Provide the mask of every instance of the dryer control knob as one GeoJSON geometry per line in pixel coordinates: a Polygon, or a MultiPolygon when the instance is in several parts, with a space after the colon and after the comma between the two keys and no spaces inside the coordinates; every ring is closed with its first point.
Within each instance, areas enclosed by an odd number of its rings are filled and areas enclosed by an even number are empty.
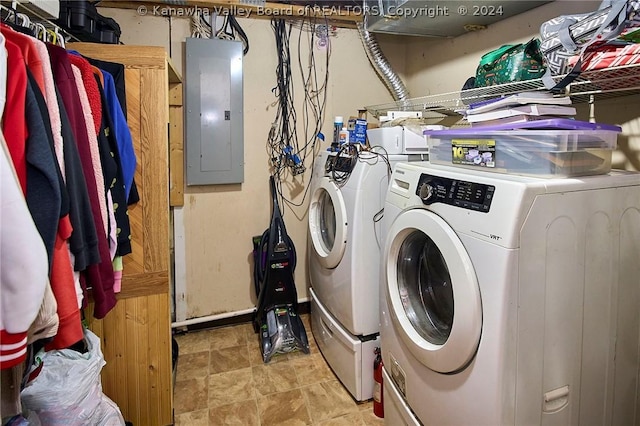
{"type": "Polygon", "coordinates": [[[419,186],[418,191],[418,195],[423,201],[427,201],[432,198],[435,192],[433,186],[428,183],[424,183],[419,186]]]}

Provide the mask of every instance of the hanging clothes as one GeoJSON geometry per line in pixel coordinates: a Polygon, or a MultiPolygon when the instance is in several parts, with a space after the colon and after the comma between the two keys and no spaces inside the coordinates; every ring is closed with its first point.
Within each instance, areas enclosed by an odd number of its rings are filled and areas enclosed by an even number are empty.
{"type": "Polygon", "coordinates": [[[109,72],[103,71],[105,101],[112,123],[111,128],[115,134],[122,172],[125,188],[125,196],[128,201],[134,181],[134,177],[136,166],[136,158],[133,146],[132,137],[126,121],[126,117],[120,104],[118,101],[116,85],[113,77],[109,72]]]}
{"type": "Polygon", "coordinates": [[[121,64],[90,58],[85,58],[93,65],[97,66],[102,71],[104,79],[103,87],[107,98],[108,107],[110,112],[121,158],[121,162],[125,184],[128,205],[133,205],[139,201],[139,196],[134,178],[136,163],[136,159],[131,134],[127,124],[127,107],[126,100],[125,67],[121,64]]]}
{"type": "MultiPolygon", "coordinates": [[[[43,119],[42,112],[36,98],[37,87],[34,87],[35,81],[27,68],[28,81],[25,105],[25,114],[28,132],[28,137],[25,144],[27,167],[27,187],[26,198],[33,218],[47,248],[50,263],[52,263],[53,251],[60,218],[68,215],[68,202],[63,212],[62,201],[63,197],[59,177],[60,173],[51,148],[53,142],[49,138],[47,132],[47,125],[43,119]]],[[[66,192],[64,198],[66,202],[66,192]]],[[[49,134],[51,133],[49,125],[49,134]]]]}
{"type": "Polygon", "coordinates": [[[65,167],[63,149],[63,141],[61,131],[61,126],[60,115],[54,82],[48,52],[45,43],[35,38],[29,38],[41,59],[44,82],[44,88],[43,92],[50,120],[55,152],[59,167],[63,177],[65,176],[65,167]]]}
{"type": "MultiPolygon", "coordinates": [[[[85,57],[90,63],[99,69],[104,73],[108,73],[110,76],[114,84],[115,94],[121,110],[123,113],[125,120],[127,116],[126,90],[125,77],[125,67],[121,64],[107,61],[85,57]]],[[[108,87],[108,83],[104,82],[102,87],[105,87],[105,92],[109,92],[108,87]]]]}
{"type": "Polygon", "coordinates": [[[0,32],[0,118],[3,116],[5,104],[6,104],[7,78],[7,54],[5,46],[5,40],[4,36],[0,32]]]}
{"type": "MultiPolygon", "coordinates": [[[[3,116],[2,129],[10,155],[16,171],[23,193],[26,193],[26,167],[25,148],[24,141],[26,140],[27,134],[25,115],[25,103],[27,80],[26,70],[22,53],[18,46],[5,38],[5,47],[7,54],[7,78],[6,91],[7,99],[3,116]]],[[[0,26],[0,32],[4,35],[6,31],[4,26],[0,26]]]]}
{"type": "Polygon", "coordinates": [[[102,214],[98,198],[98,189],[96,183],[89,139],[82,106],[70,60],[66,50],[54,45],[47,45],[51,60],[54,78],[67,113],[75,139],[83,170],[93,218],[96,230],[97,245],[101,263],[89,265],[80,275],[85,288],[91,287],[95,301],[94,314],[95,318],[102,318],[115,306],[116,300],[113,291],[113,274],[102,214]]]}
{"type": "MultiPolygon", "coordinates": [[[[16,57],[28,58],[19,70],[25,72],[27,80],[22,116],[25,123],[24,139],[16,138],[13,142],[14,152],[24,153],[25,163],[14,160],[14,166],[25,171],[23,191],[29,211],[47,251],[47,259],[50,278],[56,290],[45,291],[41,301],[36,323],[32,334],[47,338],[56,335],[59,327],[58,306],[57,301],[53,303],[45,297],[69,286],[67,280],[58,278],[58,269],[70,269],[70,263],[57,247],[58,232],[67,226],[70,234],[68,223],[68,200],[63,189],[63,180],[53,150],[53,141],[48,113],[39,88],[44,79],[36,80],[31,69],[42,78],[42,65],[33,46],[27,37],[2,27],[3,35],[9,39],[13,40],[20,51],[12,49],[16,57]]],[[[81,327],[74,325],[71,332],[66,334],[76,341],[81,334],[81,327]]],[[[10,125],[5,114],[3,125],[10,125]]],[[[47,282],[44,290],[49,290],[47,282]]],[[[80,312],[76,312],[78,320],[80,312]]],[[[60,295],[65,295],[63,290],[60,295]]]]}
{"type": "MultiPolygon", "coordinates": [[[[37,341],[45,343],[47,350],[74,347],[82,340],[81,310],[86,302],[85,291],[91,291],[94,303],[93,317],[102,318],[116,305],[115,291],[119,291],[123,256],[132,252],[127,205],[138,200],[134,180],[136,161],[132,138],[126,120],[126,99],[124,95],[124,67],[120,64],[89,60],[78,54],[32,37],[33,33],[17,26],[0,23],[0,125],[5,159],[11,167],[13,180],[27,210],[27,216],[42,250],[33,250],[32,243],[27,247],[45,268],[44,284],[34,278],[24,286],[35,299],[25,306],[28,313],[18,327],[1,312],[2,338],[0,345],[1,368],[5,368],[5,355],[17,362],[24,359],[23,334],[27,333],[29,343],[37,341]],[[19,354],[5,352],[4,344],[9,341],[19,354]],[[19,345],[12,336],[14,332],[19,334],[19,345]]],[[[14,283],[3,276],[1,302],[5,306],[10,293],[4,292],[14,283]]],[[[2,274],[14,273],[5,261],[11,260],[2,253],[2,274]]],[[[11,181],[6,179],[3,165],[3,190],[11,181]]]]}
{"type": "MultiPolygon", "coordinates": [[[[120,153],[117,136],[114,130],[114,124],[112,118],[112,114],[113,110],[110,108],[106,93],[102,86],[99,86],[103,110],[101,127],[98,136],[98,140],[101,152],[101,157],[106,186],[109,188],[113,201],[115,222],[117,226],[116,231],[117,247],[116,252],[118,256],[124,256],[131,253],[130,228],[129,218],[126,207],[127,203],[126,187],[123,171],[124,167],[120,153]]],[[[104,76],[104,87],[109,85],[113,88],[113,83],[109,74],[105,72],[100,74],[104,76]]],[[[119,110],[119,103],[116,102],[114,109],[119,110]]],[[[128,133],[128,128],[124,122],[125,126],[128,133]]]]}
{"type": "MultiPolygon", "coordinates": [[[[57,312],[59,321],[58,330],[51,345],[57,348],[65,348],[83,339],[80,310],[78,309],[72,268],[66,241],[70,237],[72,230],[68,214],[68,202],[65,207],[61,200],[67,196],[62,197],[62,180],[58,165],[54,158],[53,142],[52,137],[47,136],[48,115],[44,101],[33,79],[29,78],[27,88],[26,115],[29,133],[27,141],[27,184],[29,189],[27,193],[27,202],[39,230],[46,226],[54,232],[50,241],[48,234],[40,231],[46,246],[51,242],[53,250],[51,266],[51,279],[52,289],[57,301],[57,312]]],[[[27,70],[28,77],[32,76],[27,70]]]]}
{"type": "Polygon", "coordinates": [[[66,171],[65,176],[67,190],[70,200],[70,218],[74,232],[69,239],[70,250],[74,257],[74,265],[75,271],[81,271],[87,269],[89,265],[100,263],[100,256],[98,248],[98,238],[90,203],[86,181],[71,124],[61,97],[56,90],[59,107],[63,140],[67,141],[63,146],[63,152],[66,171]]]}
{"type": "Polygon", "coordinates": [[[48,280],[49,268],[45,246],[28,209],[22,190],[13,167],[3,134],[0,132],[0,261],[3,266],[0,270],[0,279],[3,308],[0,312],[0,369],[10,368],[22,362],[26,358],[27,333],[39,311],[48,280]]]}
{"type": "Polygon", "coordinates": [[[74,74],[74,79],[79,100],[84,119],[83,121],[86,127],[86,131],[88,143],[88,151],[90,155],[90,166],[87,170],[88,172],[84,177],[90,180],[93,176],[97,190],[96,192],[99,205],[100,216],[102,221],[102,228],[105,233],[105,237],[108,237],[107,228],[108,230],[108,212],[106,200],[106,195],[103,172],[100,161],[99,149],[97,139],[97,130],[93,121],[96,114],[92,114],[92,107],[86,90],[86,86],[83,83],[83,77],[78,67],[72,63],[71,67],[74,74]]]}

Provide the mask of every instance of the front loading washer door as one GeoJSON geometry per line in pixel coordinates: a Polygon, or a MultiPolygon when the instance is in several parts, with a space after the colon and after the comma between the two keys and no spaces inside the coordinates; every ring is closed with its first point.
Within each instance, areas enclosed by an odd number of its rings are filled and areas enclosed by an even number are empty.
{"type": "Polygon", "coordinates": [[[463,369],[472,359],[478,348],[482,325],[482,310],[480,292],[475,272],[470,258],[461,241],[452,228],[438,215],[423,209],[413,209],[401,213],[391,225],[385,247],[386,295],[394,328],[413,356],[426,367],[441,373],[451,373],[463,369]]]}
{"type": "Polygon", "coordinates": [[[311,197],[309,212],[309,229],[313,247],[320,263],[324,268],[333,269],[340,263],[345,251],[347,236],[347,216],[345,202],[338,186],[327,177],[323,177],[311,197]]]}

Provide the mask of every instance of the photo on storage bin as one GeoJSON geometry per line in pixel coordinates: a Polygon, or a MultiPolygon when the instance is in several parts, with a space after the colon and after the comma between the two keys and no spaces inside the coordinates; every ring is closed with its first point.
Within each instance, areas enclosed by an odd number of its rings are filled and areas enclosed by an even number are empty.
{"type": "Polygon", "coordinates": [[[452,151],[452,162],[455,164],[467,165],[492,168],[495,167],[495,157],[496,151],[495,140],[489,139],[482,139],[474,140],[466,139],[460,140],[454,139],[451,141],[452,151]]]}

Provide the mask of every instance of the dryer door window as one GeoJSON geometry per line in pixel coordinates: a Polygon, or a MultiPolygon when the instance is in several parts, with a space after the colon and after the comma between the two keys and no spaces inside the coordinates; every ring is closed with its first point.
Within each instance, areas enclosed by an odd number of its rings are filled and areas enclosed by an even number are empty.
{"type": "Polygon", "coordinates": [[[334,205],[330,197],[326,191],[322,191],[319,198],[318,204],[319,212],[318,211],[319,228],[321,239],[322,249],[327,252],[330,252],[334,246],[336,230],[336,222],[334,205]]]}
{"type": "Polygon", "coordinates": [[[343,257],[346,245],[347,231],[347,218],[344,200],[338,186],[328,178],[323,178],[312,195],[309,211],[309,231],[315,254],[323,267],[331,269],[336,267],[343,257]]]}
{"type": "Polygon", "coordinates": [[[438,215],[423,209],[413,209],[400,214],[390,228],[385,248],[386,295],[394,328],[413,356],[428,368],[441,373],[451,373],[464,369],[473,358],[479,344],[482,325],[482,310],[479,286],[471,260],[455,231],[438,215]]]}
{"type": "Polygon", "coordinates": [[[419,231],[415,231],[407,236],[400,247],[398,257],[397,276],[398,289],[406,317],[421,337],[435,344],[441,345],[446,342],[450,334],[454,316],[454,298],[450,274],[442,254],[437,245],[425,234],[419,231]]]}

